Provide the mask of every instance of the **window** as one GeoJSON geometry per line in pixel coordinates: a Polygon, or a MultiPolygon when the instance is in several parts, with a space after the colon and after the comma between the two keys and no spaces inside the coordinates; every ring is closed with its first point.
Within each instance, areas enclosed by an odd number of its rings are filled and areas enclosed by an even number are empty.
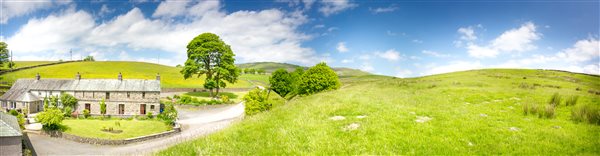
{"type": "Polygon", "coordinates": [[[130,98],[130,92],[127,92],[127,98],[130,98]]]}
{"type": "Polygon", "coordinates": [[[91,112],[91,104],[87,103],[85,105],[85,109],[91,112]]]}
{"type": "Polygon", "coordinates": [[[110,93],[108,92],[106,92],[106,98],[105,96],[106,99],[110,99],[110,93]]]}
{"type": "Polygon", "coordinates": [[[145,98],[145,92],[142,92],[142,98],[145,98]]]}
{"type": "Polygon", "coordinates": [[[16,102],[10,102],[11,107],[9,108],[16,108],[16,102]]]}
{"type": "Polygon", "coordinates": [[[41,91],[38,91],[38,95],[41,96],[41,91]]]}
{"type": "Polygon", "coordinates": [[[153,106],[152,104],[150,107],[151,110],[154,110],[155,108],[154,104],[153,106]]]}
{"type": "Polygon", "coordinates": [[[86,91],[82,92],[82,97],[86,98],[85,97],[85,92],[86,91]]]}

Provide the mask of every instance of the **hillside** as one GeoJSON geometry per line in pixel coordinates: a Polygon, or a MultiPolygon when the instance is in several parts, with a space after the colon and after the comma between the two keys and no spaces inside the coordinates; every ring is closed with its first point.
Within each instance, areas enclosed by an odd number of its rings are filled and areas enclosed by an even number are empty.
{"type": "Polygon", "coordinates": [[[220,132],[175,146],[159,153],[161,155],[310,155],[509,155],[559,154],[564,155],[600,155],[600,125],[573,121],[572,111],[576,108],[600,107],[600,95],[591,91],[600,91],[600,77],[556,71],[532,70],[486,69],[451,73],[417,78],[403,79],[372,75],[358,77],[342,78],[342,87],[337,90],[297,98],[271,110],[254,116],[248,116],[243,120],[220,132]],[[566,106],[562,101],[556,108],[554,118],[544,118],[534,114],[524,115],[523,105],[536,105],[547,109],[549,100],[554,93],[559,93],[564,100],[575,95],[579,97],[576,106],[566,106]]]}
{"type": "MultiPolygon", "coordinates": [[[[22,78],[35,78],[36,73],[40,73],[42,78],[62,78],[69,79],[74,78],[76,73],[79,72],[85,80],[87,78],[112,79],[116,79],[119,72],[123,73],[123,78],[128,79],[155,79],[157,73],[160,73],[161,77],[161,86],[164,88],[201,88],[205,78],[193,78],[186,80],[183,77],[179,72],[180,68],[150,63],[140,62],[101,61],[97,61],[95,62],[78,62],[61,64],[30,69],[13,72],[2,75],[3,81],[13,82],[17,79],[22,78]]],[[[254,85],[246,79],[263,79],[269,76],[263,75],[242,75],[237,83],[228,85],[227,88],[249,88],[254,85]]]]}
{"type": "MultiPolygon", "coordinates": [[[[297,65],[285,63],[269,62],[254,62],[256,63],[251,63],[237,64],[238,67],[242,68],[263,69],[268,73],[271,73],[278,69],[282,68],[287,70],[290,71],[294,71],[297,67],[301,67],[305,69],[309,68],[297,65]]],[[[370,73],[366,72],[356,69],[341,67],[333,67],[332,69],[338,73],[338,76],[343,77],[362,76],[367,75],[371,75],[370,73]]]]}

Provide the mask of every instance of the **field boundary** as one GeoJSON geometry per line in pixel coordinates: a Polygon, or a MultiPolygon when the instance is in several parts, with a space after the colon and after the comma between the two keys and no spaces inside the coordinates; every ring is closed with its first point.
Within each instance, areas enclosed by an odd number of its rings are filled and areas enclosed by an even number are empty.
{"type": "Polygon", "coordinates": [[[80,62],[83,60],[76,60],[74,61],[66,61],[58,62],[43,64],[36,65],[32,66],[22,67],[19,68],[6,70],[0,71],[0,75],[1,75],[12,72],[23,70],[34,68],[40,67],[53,65],[60,64],[75,62],[80,62]]]}
{"type": "MultiPolygon", "coordinates": [[[[202,88],[161,88],[161,93],[180,92],[208,92],[209,90],[202,88]]],[[[219,92],[243,92],[251,90],[255,88],[253,87],[249,88],[220,88],[219,92]]]]}

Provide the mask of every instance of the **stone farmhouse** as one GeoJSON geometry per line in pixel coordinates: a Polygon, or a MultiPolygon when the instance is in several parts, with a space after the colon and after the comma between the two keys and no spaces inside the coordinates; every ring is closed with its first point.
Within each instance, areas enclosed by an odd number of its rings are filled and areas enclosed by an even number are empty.
{"type": "MultiPolygon", "coordinates": [[[[156,80],[132,79],[123,79],[120,72],[117,79],[81,79],[81,76],[78,72],[75,79],[42,79],[38,73],[35,79],[18,79],[8,91],[0,97],[0,101],[1,107],[7,110],[14,109],[18,111],[27,111],[24,113],[35,113],[43,111],[43,102],[44,98],[54,96],[60,97],[61,94],[69,94],[74,96],[78,101],[77,107],[72,109],[79,114],[82,114],[84,109],[89,110],[91,115],[101,115],[100,110],[100,101],[104,98],[106,106],[106,115],[123,116],[144,115],[150,112],[155,115],[160,114],[160,75],[157,74],[156,80]]],[[[59,100],[59,107],[63,107],[62,106],[59,100]]]]}

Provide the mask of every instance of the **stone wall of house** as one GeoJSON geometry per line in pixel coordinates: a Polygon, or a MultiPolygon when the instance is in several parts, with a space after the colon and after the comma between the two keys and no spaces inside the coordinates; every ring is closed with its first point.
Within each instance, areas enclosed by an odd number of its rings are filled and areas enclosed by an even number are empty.
{"type": "Polygon", "coordinates": [[[0,155],[13,156],[11,155],[20,156],[22,155],[22,145],[21,140],[22,142],[21,136],[12,136],[10,137],[0,137],[0,146],[1,152],[0,150],[0,155]]]}
{"type": "MultiPolygon", "coordinates": [[[[152,112],[153,116],[159,114],[160,108],[160,104],[157,102],[150,102],[146,103],[138,102],[116,101],[105,101],[106,107],[106,115],[123,115],[127,116],[140,115],[144,115],[140,113],[141,105],[144,104],[146,105],[146,113],[152,112]],[[124,114],[118,114],[119,104],[124,104],[124,114]]],[[[85,100],[87,101],[79,100],[77,108],[77,113],[82,114],[85,108],[85,104],[90,104],[90,114],[95,115],[101,115],[100,110],[100,101],[96,100],[85,100]]]]}

